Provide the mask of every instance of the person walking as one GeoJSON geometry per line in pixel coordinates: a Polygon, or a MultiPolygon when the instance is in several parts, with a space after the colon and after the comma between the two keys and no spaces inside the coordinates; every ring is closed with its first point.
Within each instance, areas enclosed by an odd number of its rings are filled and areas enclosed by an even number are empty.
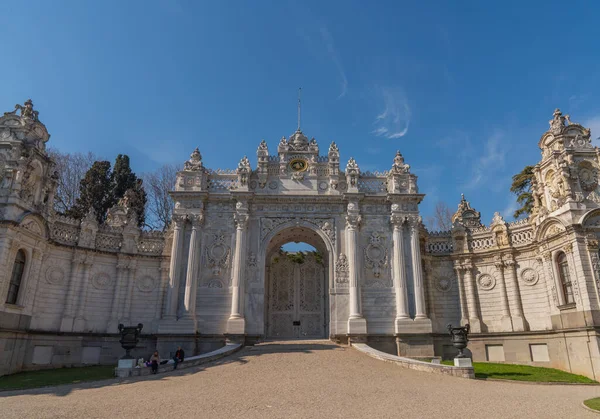
{"type": "Polygon", "coordinates": [[[150,359],[151,363],[152,373],[155,374],[157,373],[158,367],[160,360],[159,354],[158,351],[155,351],[153,355],[152,355],[150,359]]]}
{"type": "Polygon", "coordinates": [[[177,369],[178,363],[183,362],[184,360],[184,350],[180,347],[182,346],[178,346],[178,348],[173,359],[174,361],[174,369],[177,369]]]}

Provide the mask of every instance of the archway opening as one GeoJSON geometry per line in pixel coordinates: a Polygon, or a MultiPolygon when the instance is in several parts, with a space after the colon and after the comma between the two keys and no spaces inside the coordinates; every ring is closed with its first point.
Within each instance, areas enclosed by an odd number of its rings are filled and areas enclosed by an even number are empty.
{"type": "Polygon", "coordinates": [[[329,320],[328,305],[328,263],[329,257],[326,245],[318,234],[309,228],[299,226],[283,230],[272,238],[267,248],[265,264],[265,332],[268,339],[319,339],[327,337],[329,320]]]}

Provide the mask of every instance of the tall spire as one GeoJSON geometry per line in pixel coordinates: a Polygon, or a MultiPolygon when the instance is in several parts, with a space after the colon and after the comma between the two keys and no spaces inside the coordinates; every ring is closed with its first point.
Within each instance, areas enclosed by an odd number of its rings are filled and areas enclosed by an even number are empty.
{"type": "Polygon", "coordinates": [[[298,125],[297,130],[300,131],[301,125],[301,88],[299,88],[298,91],[298,125]]]}

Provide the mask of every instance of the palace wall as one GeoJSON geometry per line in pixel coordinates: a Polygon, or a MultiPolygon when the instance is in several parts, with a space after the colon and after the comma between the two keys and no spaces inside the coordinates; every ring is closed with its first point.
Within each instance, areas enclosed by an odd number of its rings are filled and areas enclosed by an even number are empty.
{"type": "Polygon", "coordinates": [[[463,196],[448,232],[428,232],[420,221],[418,205],[425,196],[418,193],[417,179],[398,151],[391,170],[384,172],[361,172],[354,158],[341,171],[338,146],[332,143],[326,156],[320,156],[318,145],[298,131],[278,144],[277,155],[270,155],[265,141],[257,149],[258,167],[253,170],[247,157],[242,159],[236,170],[212,171],[203,167],[200,153],[196,149],[175,180],[173,221],[166,232],[141,231],[125,199],[110,209],[106,223],[99,225],[93,212],[80,221],[56,214],[52,206],[56,185],[53,164],[44,147],[50,136],[34,114],[0,116],[0,166],[0,375],[26,369],[116,362],[121,353],[117,325],[144,323],[142,340],[133,355],[147,357],[155,348],[167,355],[179,344],[191,355],[213,349],[228,339],[251,342],[268,337],[269,316],[268,261],[286,241],[304,241],[314,246],[324,258],[323,317],[327,336],[338,341],[365,340],[375,346],[407,356],[454,356],[446,326],[469,323],[471,331],[469,348],[475,361],[511,362],[554,367],[598,378],[600,374],[600,191],[598,187],[600,152],[591,146],[589,131],[556,113],[541,141],[542,161],[535,166],[532,184],[534,203],[530,217],[508,224],[497,212],[489,226],[482,224],[480,215],[463,196]]]}

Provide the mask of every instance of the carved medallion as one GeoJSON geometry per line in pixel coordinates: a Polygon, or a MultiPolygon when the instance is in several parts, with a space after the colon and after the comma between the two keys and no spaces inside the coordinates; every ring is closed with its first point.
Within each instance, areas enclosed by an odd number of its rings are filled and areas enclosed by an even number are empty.
{"type": "Polygon", "coordinates": [[[320,191],[326,191],[328,188],[328,183],[324,181],[320,181],[318,186],[320,191]]]}
{"type": "Polygon", "coordinates": [[[147,275],[140,278],[136,279],[136,284],[139,291],[144,292],[150,292],[154,290],[156,288],[157,282],[153,277],[147,275]]]}
{"type": "Polygon", "coordinates": [[[496,283],[495,279],[492,275],[488,274],[483,274],[478,277],[477,282],[480,288],[484,290],[489,290],[493,289],[496,283]]]}
{"type": "Polygon", "coordinates": [[[93,276],[91,280],[92,285],[97,289],[102,290],[106,289],[111,285],[112,281],[111,277],[106,273],[102,272],[100,272],[93,276]]]}
{"type": "Polygon", "coordinates": [[[270,181],[268,187],[269,185],[269,189],[274,190],[276,190],[278,187],[278,182],[276,181],[270,181]]]}
{"type": "Polygon", "coordinates": [[[55,285],[62,284],[64,280],[65,275],[64,274],[64,270],[60,267],[54,266],[50,266],[46,271],[46,281],[51,284],[55,285]]]}
{"type": "Polygon", "coordinates": [[[438,277],[435,281],[435,288],[442,292],[447,292],[451,290],[453,281],[451,277],[447,276],[441,276],[443,277],[438,277]]]}
{"type": "Polygon", "coordinates": [[[530,268],[526,268],[521,271],[521,278],[522,282],[526,285],[532,286],[536,284],[538,281],[539,277],[537,273],[534,269],[530,268]]]}
{"type": "Polygon", "coordinates": [[[290,169],[294,172],[303,172],[307,170],[308,168],[308,163],[305,159],[297,158],[292,160],[291,160],[289,164],[290,169]]]}

